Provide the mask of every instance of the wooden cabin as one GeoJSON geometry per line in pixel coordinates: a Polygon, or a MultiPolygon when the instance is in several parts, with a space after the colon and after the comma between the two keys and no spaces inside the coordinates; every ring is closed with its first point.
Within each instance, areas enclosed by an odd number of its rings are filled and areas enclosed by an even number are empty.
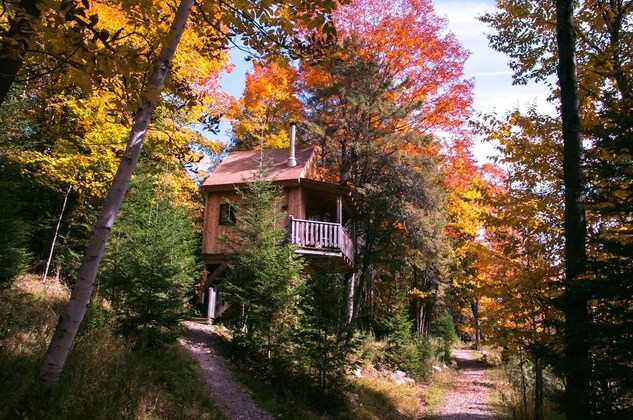
{"type": "Polygon", "coordinates": [[[297,245],[297,252],[304,255],[308,266],[312,269],[347,272],[353,271],[355,264],[355,242],[352,233],[344,226],[351,226],[354,213],[351,191],[348,187],[322,181],[319,173],[317,157],[312,147],[291,148],[231,152],[210,175],[200,188],[205,200],[205,208],[202,245],[202,253],[205,269],[197,290],[199,303],[210,319],[220,316],[229,305],[221,298],[222,277],[227,269],[230,255],[227,255],[226,238],[230,239],[235,223],[239,223],[239,216],[231,205],[239,200],[236,190],[255,178],[258,168],[258,160],[262,159],[271,169],[268,177],[273,183],[282,187],[283,195],[280,209],[286,215],[282,223],[288,229],[287,240],[297,245]]]}

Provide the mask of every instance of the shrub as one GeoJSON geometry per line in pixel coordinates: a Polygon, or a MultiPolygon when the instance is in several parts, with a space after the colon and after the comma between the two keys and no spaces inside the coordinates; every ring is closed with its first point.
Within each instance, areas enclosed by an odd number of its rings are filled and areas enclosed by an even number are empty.
{"type": "Polygon", "coordinates": [[[446,311],[439,319],[432,329],[434,334],[435,335],[442,340],[443,348],[443,359],[445,362],[449,362],[451,358],[451,350],[452,346],[458,339],[456,328],[451,315],[446,311]]]}
{"type": "Polygon", "coordinates": [[[390,357],[392,364],[397,368],[406,372],[411,377],[417,380],[426,379],[430,373],[433,362],[437,359],[438,347],[437,342],[427,337],[421,337],[412,337],[407,340],[396,348],[391,350],[390,357]]]}
{"type": "Polygon", "coordinates": [[[68,295],[67,289],[52,280],[45,285],[35,276],[22,276],[13,287],[4,291],[0,303],[0,369],[2,376],[0,383],[0,418],[73,419],[143,419],[158,418],[181,419],[218,419],[222,417],[204,391],[204,386],[194,363],[183,356],[176,345],[166,346],[162,352],[150,352],[140,349],[132,352],[133,342],[111,331],[116,322],[111,312],[96,302],[90,306],[69,357],[59,384],[50,392],[40,392],[36,381],[39,364],[68,295]]]}

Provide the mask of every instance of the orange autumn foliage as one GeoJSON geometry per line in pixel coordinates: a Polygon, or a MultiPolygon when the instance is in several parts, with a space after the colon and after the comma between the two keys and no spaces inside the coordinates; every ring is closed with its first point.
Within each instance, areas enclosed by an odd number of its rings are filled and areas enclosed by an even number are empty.
{"type": "MultiPolygon", "coordinates": [[[[389,77],[404,86],[386,93],[403,106],[415,105],[416,111],[401,129],[431,134],[437,131],[448,132],[459,131],[469,117],[472,100],[472,82],[464,78],[463,67],[468,54],[459,44],[454,35],[446,30],[446,21],[435,13],[432,2],[428,0],[354,0],[339,6],[333,15],[338,37],[338,50],[331,59],[346,59],[350,43],[360,45],[360,56],[378,58],[389,77]]],[[[230,117],[234,122],[234,135],[240,147],[253,147],[254,137],[269,137],[263,147],[282,147],[286,142],[285,127],[289,118],[296,118],[302,115],[302,103],[296,99],[302,91],[318,86],[329,86],[332,82],[331,76],[322,66],[301,62],[298,69],[278,61],[257,62],[247,78],[244,97],[230,117]]],[[[437,155],[438,150],[416,150],[412,145],[411,153],[416,153],[437,155]]]]}
{"type": "Polygon", "coordinates": [[[296,69],[287,63],[278,60],[265,62],[256,62],[252,72],[246,75],[245,87],[243,95],[231,109],[230,114],[234,121],[232,130],[237,148],[242,149],[287,147],[289,145],[288,122],[300,119],[303,113],[303,105],[295,95],[295,85],[298,76],[296,69]]]}
{"type": "Polygon", "coordinates": [[[430,0],[352,0],[349,4],[341,5],[333,15],[339,38],[352,38],[360,41],[368,53],[377,54],[383,59],[387,70],[396,80],[407,81],[407,88],[402,91],[398,99],[402,104],[419,103],[420,109],[411,125],[420,130],[447,129],[461,126],[468,114],[472,99],[472,82],[463,79],[463,66],[468,54],[459,44],[454,35],[446,31],[446,21],[437,15],[430,0]]]}

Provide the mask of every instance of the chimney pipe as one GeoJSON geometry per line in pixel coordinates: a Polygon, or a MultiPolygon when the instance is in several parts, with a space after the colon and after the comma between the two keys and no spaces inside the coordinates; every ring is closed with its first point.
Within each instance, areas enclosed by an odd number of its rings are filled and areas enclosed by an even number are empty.
{"type": "Polygon", "coordinates": [[[295,167],[297,164],[295,156],[295,152],[296,130],[296,123],[291,121],[290,126],[290,157],[289,155],[287,166],[290,167],[295,167]]]}

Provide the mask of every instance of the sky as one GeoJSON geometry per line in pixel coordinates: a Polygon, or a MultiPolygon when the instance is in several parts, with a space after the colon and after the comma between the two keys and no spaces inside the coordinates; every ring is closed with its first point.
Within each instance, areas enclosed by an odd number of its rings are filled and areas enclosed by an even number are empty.
{"type": "MultiPolygon", "coordinates": [[[[493,0],[435,0],[435,9],[438,15],[448,20],[448,28],[457,38],[462,46],[471,52],[464,69],[465,77],[475,82],[473,108],[476,113],[496,113],[503,115],[508,111],[518,107],[524,110],[533,103],[544,113],[555,113],[554,105],[546,100],[549,93],[548,89],[542,84],[529,83],[525,85],[512,85],[512,72],[508,65],[509,57],[490,48],[485,34],[495,33],[493,29],[476,18],[495,9],[493,0]]],[[[477,140],[473,152],[476,159],[479,163],[485,163],[496,153],[492,144],[477,140]]]]}
{"type": "Polygon", "coordinates": [[[488,45],[486,34],[491,34],[495,31],[476,18],[486,12],[494,12],[494,1],[488,0],[435,0],[435,9],[438,15],[448,20],[448,29],[455,34],[462,46],[471,53],[464,70],[466,77],[475,81],[475,96],[474,107],[476,111],[489,113],[495,111],[503,114],[516,106],[523,107],[535,102],[545,110],[549,110],[553,106],[545,101],[549,92],[544,85],[531,83],[524,86],[512,86],[512,73],[507,64],[509,60],[507,56],[491,49],[488,45]]]}
{"type": "MultiPolygon", "coordinates": [[[[502,115],[515,107],[526,108],[535,102],[542,112],[554,113],[554,106],[546,101],[548,90],[543,84],[530,83],[526,85],[516,86],[512,84],[512,73],[507,64],[509,57],[490,49],[486,35],[494,31],[482,22],[478,21],[477,17],[494,10],[494,0],[435,0],[435,9],[438,15],[448,21],[448,30],[454,33],[461,45],[471,53],[464,69],[465,77],[475,82],[473,107],[475,112],[486,113],[496,112],[502,115]]],[[[222,74],[220,82],[225,91],[236,97],[241,96],[244,85],[245,74],[252,66],[244,60],[244,54],[237,50],[232,50],[232,59],[235,69],[229,74],[222,74]]],[[[485,162],[494,151],[493,146],[477,141],[474,153],[479,162],[485,162]]]]}

